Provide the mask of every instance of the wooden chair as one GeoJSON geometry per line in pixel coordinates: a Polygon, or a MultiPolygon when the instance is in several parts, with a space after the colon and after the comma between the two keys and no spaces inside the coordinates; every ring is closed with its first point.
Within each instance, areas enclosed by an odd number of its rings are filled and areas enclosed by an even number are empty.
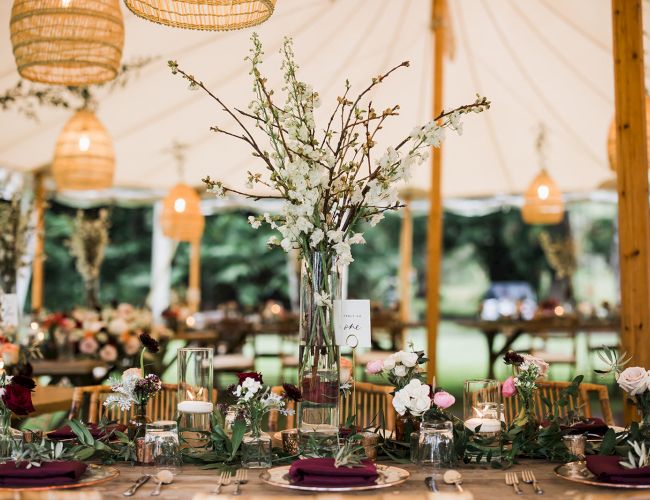
{"type": "MultiPolygon", "coordinates": [[[[135,411],[133,406],[130,411],[123,411],[118,408],[108,408],[103,404],[107,397],[112,392],[110,386],[103,385],[75,387],[71,408],[68,415],[68,419],[80,418],[87,423],[97,423],[104,417],[110,420],[125,424],[134,417],[135,411]]],[[[172,420],[176,419],[177,395],[178,384],[163,384],[161,390],[148,402],[147,415],[152,421],[165,420],[172,420]]],[[[212,401],[216,403],[217,399],[217,391],[213,389],[212,401]]]]}
{"type": "MultiPolygon", "coordinates": [[[[583,417],[589,418],[593,416],[591,401],[593,397],[599,400],[603,420],[609,425],[614,425],[614,420],[608,393],[607,386],[599,384],[582,383],[579,388],[579,394],[577,398],[573,397],[569,398],[569,404],[565,410],[560,409],[560,416],[566,416],[567,412],[571,410],[578,410],[583,417]]],[[[549,401],[554,402],[558,400],[561,392],[569,386],[571,382],[555,382],[543,381],[538,383],[539,388],[535,402],[535,413],[539,418],[543,418],[548,411],[542,400],[542,396],[546,397],[549,401]]],[[[519,410],[519,402],[517,397],[504,398],[505,418],[507,423],[510,423],[516,416],[519,410]]]]}
{"type": "MultiPolygon", "coordinates": [[[[394,390],[392,386],[379,385],[363,382],[356,382],[354,391],[351,391],[348,397],[339,399],[340,409],[340,425],[344,424],[349,417],[356,414],[358,425],[362,427],[373,426],[380,427],[379,414],[383,414],[384,425],[389,432],[395,429],[396,413],[392,405],[393,397],[390,393],[394,390]]],[[[286,416],[282,426],[279,424],[280,416],[278,412],[269,412],[269,431],[293,428],[297,425],[295,416],[286,416]]],[[[275,394],[282,394],[284,389],[280,386],[276,386],[271,389],[275,394]]],[[[295,403],[289,401],[286,407],[291,410],[296,410],[295,403]]]]}

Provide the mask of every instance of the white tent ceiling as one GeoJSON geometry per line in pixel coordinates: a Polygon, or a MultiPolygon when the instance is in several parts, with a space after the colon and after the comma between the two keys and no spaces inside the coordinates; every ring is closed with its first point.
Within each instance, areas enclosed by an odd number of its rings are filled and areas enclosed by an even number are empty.
{"type": "MultiPolygon", "coordinates": [[[[610,0],[449,0],[455,57],[446,61],[445,104],[449,106],[470,102],[477,91],[493,100],[490,112],[467,117],[463,137],[450,136],[445,146],[443,165],[443,192],[446,197],[479,196],[523,192],[537,172],[540,162],[533,143],[540,121],[548,128],[547,169],[565,192],[588,192],[612,176],[607,164],[606,135],[613,113],[613,87],[610,0]]],[[[163,27],[136,17],[123,7],[126,34],[124,61],[141,56],[158,56],[123,88],[100,92],[98,115],[113,137],[117,157],[116,182],[117,187],[165,190],[178,181],[176,163],[168,151],[174,141],[188,144],[184,180],[196,186],[206,173],[242,189],[247,170],[261,168],[241,145],[208,130],[211,125],[234,126],[203,92],[189,92],[185,81],[170,74],[165,61],[175,59],[228,103],[245,107],[252,96],[248,64],[243,61],[248,52],[250,31],[224,32],[197,32],[163,27]]],[[[379,110],[399,102],[402,114],[384,129],[379,145],[390,146],[430,117],[432,76],[432,39],[430,29],[430,0],[278,0],[275,15],[257,29],[265,45],[265,68],[271,82],[281,86],[278,50],[284,35],[293,36],[301,77],[321,92],[324,114],[333,106],[347,77],[358,90],[376,75],[403,60],[411,60],[411,67],[390,78],[371,98],[379,110]]],[[[56,138],[72,111],[42,107],[37,123],[11,110],[1,113],[0,166],[26,172],[50,162],[56,138]]],[[[9,37],[10,0],[0,1],[0,92],[18,81],[9,37]]],[[[429,186],[429,169],[423,164],[410,183],[423,190],[429,186]]]]}

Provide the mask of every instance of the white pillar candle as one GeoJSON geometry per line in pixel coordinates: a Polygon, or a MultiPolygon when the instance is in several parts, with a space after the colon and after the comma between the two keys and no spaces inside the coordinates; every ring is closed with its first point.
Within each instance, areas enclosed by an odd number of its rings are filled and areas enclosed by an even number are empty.
{"type": "Polygon", "coordinates": [[[478,432],[483,433],[490,433],[497,432],[501,430],[501,421],[497,419],[475,417],[474,418],[470,418],[465,421],[465,426],[469,429],[474,432],[477,426],[481,426],[478,432]]]}
{"type": "Polygon", "coordinates": [[[186,400],[178,403],[177,408],[179,412],[188,413],[198,413],[202,414],[207,413],[212,413],[213,409],[213,403],[205,401],[186,400]]]}

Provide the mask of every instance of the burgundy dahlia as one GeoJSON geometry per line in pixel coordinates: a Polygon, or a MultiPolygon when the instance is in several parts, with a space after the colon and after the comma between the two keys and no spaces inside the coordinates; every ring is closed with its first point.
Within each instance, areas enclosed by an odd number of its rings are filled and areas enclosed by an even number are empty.
{"type": "Polygon", "coordinates": [[[257,372],[243,372],[237,374],[239,383],[240,386],[243,383],[246,378],[251,378],[260,383],[263,383],[262,376],[262,374],[257,372]]]}
{"type": "Polygon", "coordinates": [[[151,337],[149,333],[145,332],[139,336],[141,344],[146,348],[148,352],[152,353],[157,353],[159,350],[159,344],[156,340],[151,337]]]}
{"type": "Polygon", "coordinates": [[[287,398],[296,402],[302,401],[302,394],[299,388],[292,384],[286,383],[282,385],[284,391],[287,398]]]}
{"type": "Polygon", "coordinates": [[[509,351],[505,354],[504,359],[504,363],[508,365],[512,365],[517,366],[524,362],[524,358],[520,355],[517,353],[513,351],[509,351]]]}

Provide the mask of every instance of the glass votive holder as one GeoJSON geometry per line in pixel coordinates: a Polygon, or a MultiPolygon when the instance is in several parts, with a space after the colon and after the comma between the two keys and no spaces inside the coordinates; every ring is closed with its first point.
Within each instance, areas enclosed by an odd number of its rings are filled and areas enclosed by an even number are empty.
{"type": "Polygon", "coordinates": [[[423,422],[420,427],[418,453],[418,462],[422,467],[443,468],[453,467],[455,462],[455,454],[453,428],[453,423],[449,420],[441,420],[433,422],[423,422]]]}
{"type": "Polygon", "coordinates": [[[283,448],[285,452],[291,455],[299,455],[299,437],[297,429],[289,429],[281,431],[282,442],[283,448]]]}
{"type": "Polygon", "coordinates": [[[583,461],[585,457],[585,451],[586,447],[587,439],[586,435],[582,434],[572,434],[563,436],[563,441],[568,451],[573,455],[577,457],[581,461],[583,461]]]}
{"type": "Polygon", "coordinates": [[[145,437],[135,438],[135,445],[136,463],[140,465],[149,465],[153,464],[153,451],[154,447],[153,443],[145,441],[145,437]]]}
{"type": "Polygon", "coordinates": [[[177,423],[174,421],[157,421],[146,425],[145,444],[152,444],[152,461],[153,465],[156,470],[165,469],[171,470],[176,475],[182,465],[182,459],[180,453],[179,441],[177,423]]]}
{"type": "Polygon", "coordinates": [[[177,350],[178,384],[177,404],[178,418],[178,429],[181,448],[209,449],[211,441],[211,419],[214,406],[212,401],[213,383],[213,348],[182,348],[177,350]]]}
{"type": "Polygon", "coordinates": [[[361,432],[361,445],[363,446],[365,454],[367,458],[373,461],[377,459],[379,439],[380,438],[379,434],[372,432],[361,432]]]}

